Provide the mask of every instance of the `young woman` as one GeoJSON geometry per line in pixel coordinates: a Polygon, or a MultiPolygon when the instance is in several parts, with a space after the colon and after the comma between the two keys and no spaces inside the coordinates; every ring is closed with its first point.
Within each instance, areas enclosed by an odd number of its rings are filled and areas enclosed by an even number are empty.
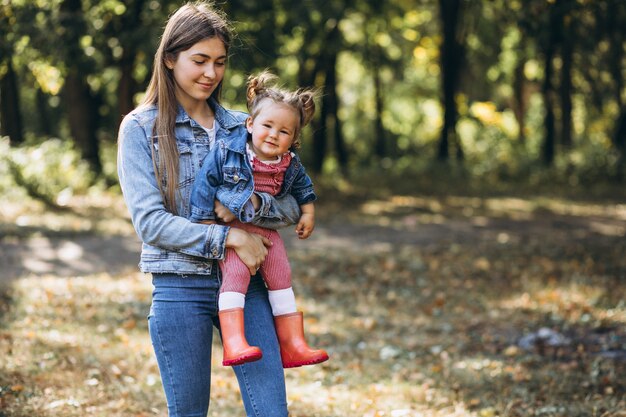
{"type": "MultiPolygon", "coordinates": [[[[171,417],[206,416],[209,406],[212,327],[219,326],[217,304],[220,281],[216,260],[223,258],[226,248],[233,249],[252,274],[261,266],[271,242],[267,238],[222,224],[208,225],[190,222],[190,195],[196,172],[214,142],[245,135],[245,113],[227,111],[218,102],[226,67],[231,35],[228,21],[207,2],[185,4],[168,19],[155,57],[153,73],[143,103],[124,118],[119,133],[118,172],[123,193],[136,231],[143,242],[140,269],[151,274],[154,290],[148,321],[150,334],[157,359],[171,417]]],[[[254,276],[246,295],[245,318],[247,339],[265,352],[262,360],[235,367],[247,416],[287,416],[284,376],[278,341],[274,329],[272,312],[262,278],[254,276]]],[[[278,200],[266,193],[257,193],[256,204],[246,209],[254,215],[254,223],[271,227],[280,227],[297,222],[300,214],[297,202],[290,195],[278,200]]],[[[226,220],[235,218],[224,206],[216,204],[217,217],[226,220]]]]}
{"type": "MultiPolygon", "coordinates": [[[[302,313],[298,312],[291,282],[291,270],[283,242],[278,231],[250,224],[243,209],[250,199],[254,199],[254,191],[269,193],[276,196],[291,194],[299,204],[302,212],[296,230],[301,239],[309,238],[314,228],[314,201],[316,197],[312,183],[297,155],[290,151],[298,147],[300,131],[311,119],[315,111],[314,92],[305,90],[290,91],[274,86],[276,77],[266,71],[249,79],[247,91],[247,104],[250,115],[246,121],[248,135],[219,142],[206,157],[193,187],[191,198],[192,221],[211,222],[215,221],[214,204],[216,198],[232,212],[239,214],[239,220],[232,222],[232,226],[266,237],[273,243],[259,271],[267,284],[284,368],[315,364],[328,360],[328,354],[323,350],[313,349],[305,342],[302,313]]],[[[248,345],[243,331],[245,298],[250,279],[250,272],[234,250],[227,249],[225,259],[219,262],[223,280],[218,302],[224,349],[223,366],[236,365],[257,360],[263,356],[260,348],[248,345]]]]}

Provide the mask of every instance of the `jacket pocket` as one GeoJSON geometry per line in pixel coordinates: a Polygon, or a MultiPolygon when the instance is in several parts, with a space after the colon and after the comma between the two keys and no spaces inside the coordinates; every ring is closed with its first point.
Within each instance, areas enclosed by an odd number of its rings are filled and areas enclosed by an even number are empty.
{"type": "Polygon", "coordinates": [[[249,177],[245,171],[238,167],[224,167],[223,172],[223,180],[225,185],[230,188],[234,189],[238,189],[241,187],[245,187],[245,184],[249,181],[249,177]]]}

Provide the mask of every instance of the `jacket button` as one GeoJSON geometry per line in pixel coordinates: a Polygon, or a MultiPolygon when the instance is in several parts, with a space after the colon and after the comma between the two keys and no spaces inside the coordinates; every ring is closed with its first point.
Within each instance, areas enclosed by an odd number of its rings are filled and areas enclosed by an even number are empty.
{"type": "Polygon", "coordinates": [[[239,182],[240,179],[238,175],[234,175],[233,179],[235,182],[239,182]]]}
{"type": "Polygon", "coordinates": [[[216,257],[216,255],[217,257],[219,253],[217,249],[215,247],[212,251],[212,255],[216,257]]]}

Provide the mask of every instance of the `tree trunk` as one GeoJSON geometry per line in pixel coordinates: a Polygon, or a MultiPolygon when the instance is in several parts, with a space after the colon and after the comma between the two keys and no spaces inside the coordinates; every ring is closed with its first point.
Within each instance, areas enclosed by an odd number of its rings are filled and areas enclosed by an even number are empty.
{"type": "Polygon", "coordinates": [[[574,40],[573,38],[574,32],[571,28],[571,15],[563,17],[563,32],[561,53],[562,58],[560,94],[561,108],[561,144],[566,148],[570,148],[573,142],[572,137],[572,70],[573,62],[574,40]]]}
{"type": "MultiPolygon", "coordinates": [[[[118,90],[118,103],[119,117],[117,122],[121,123],[122,118],[127,114],[134,109],[135,105],[133,98],[138,89],[137,83],[132,75],[134,67],[134,60],[133,56],[128,58],[123,58],[120,64],[121,75],[118,90]]],[[[132,50],[132,54],[134,55],[136,51],[132,50]]]]}
{"type": "Polygon", "coordinates": [[[549,6],[550,19],[549,32],[547,43],[544,50],[544,79],[542,85],[542,94],[544,102],[545,114],[544,120],[545,134],[542,150],[543,161],[546,166],[552,166],[555,156],[555,107],[556,103],[554,87],[552,80],[554,68],[553,64],[553,60],[560,30],[560,22],[556,9],[559,4],[549,6]]]}
{"type": "Polygon", "coordinates": [[[442,104],[444,111],[444,121],[439,142],[437,158],[441,161],[449,160],[449,146],[456,146],[456,153],[457,159],[463,159],[463,152],[456,134],[456,125],[458,114],[455,98],[458,88],[463,50],[463,46],[457,37],[457,31],[460,13],[460,0],[439,0],[440,13],[443,29],[443,41],[440,49],[442,80],[442,104]]]}
{"type": "Polygon", "coordinates": [[[327,141],[327,129],[326,125],[327,109],[322,99],[322,105],[320,111],[320,116],[319,121],[313,120],[311,124],[314,130],[313,139],[313,156],[312,171],[319,174],[322,170],[324,161],[326,155],[327,141]]]}
{"type": "Polygon", "coordinates": [[[7,72],[0,81],[0,136],[9,136],[10,145],[16,145],[22,143],[24,140],[20,107],[19,92],[17,80],[17,76],[13,67],[12,61],[10,58],[6,60],[7,72]]]}
{"type": "Polygon", "coordinates": [[[55,117],[51,117],[50,111],[51,111],[50,107],[48,104],[48,96],[40,88],[36,87],[35,99],[38,119],[38,130],[43,136],[47,137],[58,136],[57,122],[55,117]]]}
{"type": "Polygon", "coordinates": [[[85,24],[81,0],[64,0],[60,7],[60,23],[63,27],[62,40],[67,46],[66,64],[68,69],[63,90],[63,96],[64,106],[73,140],[83,159],[89,163],[92,170],[98,175],[102,173],[102,167],[99,157],[99,144],[97,138],[97,130],[99,117],[97,100],[93,95],[87,82],[87,77],[90,73],[89,68],[89,62],[86,58],[80,46],[80,38],[85,30],[85,24]]]}
{"type": "Polygon", "coordinates": [[[337,82],[336,71],[337,54],[335,53],[330,55],[326,71],[324,93],[324,98],[323,105],[328,108],[327,113],[326,125],[332,123],[336,155],[339,167],[344,173],[347,169],[348,159],[348,155],[346,150],[341,127],[341,122],[338,116],[339,104],[337,92],[337,82]]]}
{"type": "Polygon", "coordinates": [[[329,124],[333,122],[333,133],[335,141],[338,163],[342,168],[347,166],[347,155],[344,144],[340,121],[337,115],[338,111],[338,100],[336,92],[336,65],[337,57],[340,47],[339,43],[341,34],[338,25],[334,25],[327,34],[325,40],[326,47],[317,58],[314,68],[310,73],[301,69],[299,76],[299,80],[310,80],[303,85],[313,85],[319,73],[324,75],[324,88],[321,103],[319,122],[314,119],[311,124],[314,131],[313,161],[312,168],[313,172],[321,173],[327,152],[329,124]]]}
{"type": "Polygon", "coordinates": [[[609,66],[614,85],[614,97],[620,109],[620,114],[613,129],[612,140],[615,147],[620,152],[619,163],[620,171],[623,171],[626,164],[626,106],[622,97],[622,92],[624,88],[624,82],[622,70],[622,62],[624,53],[623,44],[623,30],[618,19],[619,13],[617,1],[608,3],[607,12],[607,31],[609,39],[609,66]]]}
{"type": "MultiPolygon", "coordinates": [[[[375,118],[375,155],[381,159],[387,156],[386,143],[386,133],[382,122],[383,104],[383,89],[380,74],[380,63],[375,60],[373,67],[374,90],[375,94],[375,109],[376,113],[375,118]]],[[[375,56],[379,57],[378,51],[375,56]]]]}
{"type": "MultiPolygon", "coordinates": [[[[123,47],[123,53],[118,65],[121,74],[118,89],[118,117],[117,122],[121,123],[122,118],[127,114],[134,109],[135,105],[133,98],[140,88],[133,75],[138,48],[137,47],[137,42],[133,42],[134,36],[132,38],[125,40],[123,47]]],[[[122,17],[121,24],[127,27],[141,27],[145,25],[142,19],[142,12],[145,0],[135,0],[129,7],[127,11],[122,17]]]]}
{"type": "Polygon", "coordinates": [[[525,81],[524,67],[526,62],[525,59],[520,59],[518,62],[514,72],[513,89],[513,95],[514,99],[513,104],[513,111],[519,126],[519,130],[518,139],[521,144],[525,143],[526,139],[525,131],[526,125],[525,126],[526,106],[525,81]]]}
{"type": "Polygon", "coordinates": [[[553,52],[551,49],[546,51],[545,64],[545,78],[542,87],[542,93],[544,101],[545,114],[544,119],[545,135],[542,150],[543,161],[546,166],[551,166],[554,160],[555,154],[555,126],[554,103],[554,94],[551,80],[553,68],[552,60],[553,56],[553,52]]]}
{"type": "Polygon", "coordinates": [[[70,132],[83,159],[87,161],[90,165],[92,170],[97,174],[102,174],[102,168],[99,156],[99,144],[96,133],[97,129],[98,108],[96,99],[94,98],[86,81],[76,68],[71,68],[65,80],[64,93],[64,98],[68,120],[70,128],[70,132]]]}

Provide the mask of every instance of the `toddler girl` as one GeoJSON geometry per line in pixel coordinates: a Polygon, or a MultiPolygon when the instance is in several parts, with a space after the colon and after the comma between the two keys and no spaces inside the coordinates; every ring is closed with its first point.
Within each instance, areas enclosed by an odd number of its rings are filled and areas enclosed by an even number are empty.
{"type": "MultiPolygon", "coordinates": [[[[218,142],[204,160],[194,183],[191,198],[191,221],[206,223],[217,221],[214,203],[216,199],[238,218],[228,225],[269,238],[272,243],[264,262],[259,269],[267,286],[281,352],[283,367],[288,368],[319,363],[329,359],[325,351],[310,348],[304,338],[302,313],[297,311],[295,298],[291,283],[291,271],[283,241],[277,231],[248,223],[254,216],[253,200],[260,197],[254,192],[267,193],[278,198],[288,193],[292,195],[301,207],[302,214],[296,227],[299,238],[308,239],[314,228],[314,202],[316,198],[311,180],[306,173],[297,155],[289,150],[298,147],[301,129],[311,120],[315,110],[314,92],[306,90],[288,91],[274,86],[275,76],[266,72],[249,79],[247,89],[247,105],[250,114],[246,121],[247,136],[218,142]]],[[[244,335],[243,308],[251,271],[240,259],[235,251],[227,249],[223,260],[219,262],[223,278],[218,304],[224,351],[223,366],[236,365],[261,359],[262,353],[258,347],[249,346],[244,335]]]]}

